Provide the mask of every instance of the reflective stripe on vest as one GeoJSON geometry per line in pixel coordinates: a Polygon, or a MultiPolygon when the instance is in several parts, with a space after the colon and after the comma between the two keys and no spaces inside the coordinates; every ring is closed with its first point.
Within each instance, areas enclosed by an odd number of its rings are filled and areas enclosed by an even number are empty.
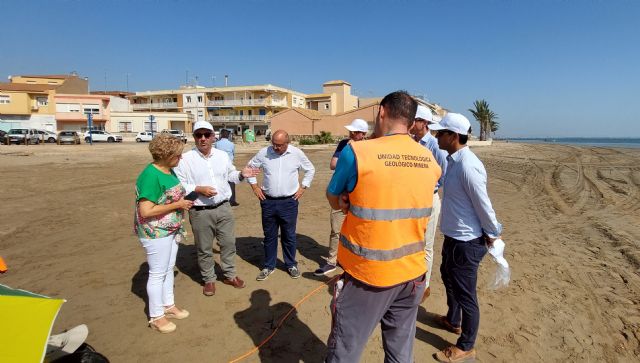
{"type": "Polygon", "coordinates": [[[381,221],[388,221],[402,219],[408,219],[429,217],[431,214],[432,208],[422,208],[400,209],[377,209],[360,207],[352,204],[349,209],[351,213],[361,219],[381,221]]]}
{"type": "Polygon", "coordinates": [[[392,261],[424,250],[425,241],[419,241],[412,243],[403,245],[402,247],[391,250],[379,250],[366,248],[352,243],[342,234],[340,236],[340,241],[343,247],[344,247],[356,255],[366,259],[374,261],[392,261]]]}

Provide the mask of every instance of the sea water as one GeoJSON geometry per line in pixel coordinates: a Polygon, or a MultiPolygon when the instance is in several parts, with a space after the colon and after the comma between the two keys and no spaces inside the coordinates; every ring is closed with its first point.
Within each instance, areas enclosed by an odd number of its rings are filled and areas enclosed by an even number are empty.
{"type": "Polygon", "coordinates": [[[511,142],[533,143],[540,144],[559,144],[598,147],[619,148],[640,148],[640,138],[510,138],[504,140],[511,142]]]}

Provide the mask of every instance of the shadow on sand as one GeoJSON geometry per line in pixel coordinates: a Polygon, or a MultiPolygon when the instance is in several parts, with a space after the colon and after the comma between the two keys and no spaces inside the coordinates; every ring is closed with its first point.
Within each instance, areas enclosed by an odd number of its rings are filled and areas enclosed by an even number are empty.
{"type": "MultiPolygon", "coordinates": [[[[259,357],[261,362],[296,363],[301,362],[322,362],[326,354],[326,346],[309,328],[309,327],[298,319],[295,309],[284,321],[276,334],[259,349],[259,357]]],[[[257,346],[270,336],[289,311],[294,307],[290,303],[283,302],[271,305],[270,293],[262,288],[252,292],[250,299],[251,305],[248,309],[235,313],[234,318],[238,326],[246,332],[257,346]]]]}
{"type": "Polygon", "coordinates": [[[140,265],[139,269],[132,278],[131,283],[131,292],[137,296],[144,301],[145,305],[144,310],[145,315],[148,316],[149,310],[149,305],[148,298],[146,290],[146,283],[147,285],[149,267],[147,262],[145,262],[140,265]]]}
{"type": "MultiPolygon", "coordinates": [[[[236,244],[237,254],[242,259],[256,267],[257,270],[263,269],[264,251],[262,243],[263,237],[239,237],[236,244]]],[[[311,237],[301,234],[296,234],[297,244],[297,253],[314,262],[313,270],[327,262],[322,258],[328,256],[328,247],[320,244],[311,237]]],[[[319,281],[323,281],[327,278],[313,276],[313,272],[306,272],[303,270],[309,266],[299,266],[302,273],[303,277],[319,281]]],[[[279,258],[276,263],[276,269],[286,272],[283,261],[279,258]]],[[[278,249],[281,249],[280,241],[278,249]]]]}
{"type": "MultiPolygon", "coordinates": [[[[439,350],[443,350],[445,348],[454,344],[456,342],[449,342],[440,336],[427,331],[418,327],[416,329],[416,339],[420,340],[434,347],[439,350]]],[[[437,323],[436,319],[438,315],[433,313],[427,312],[423,306],[419,306],[418,310],[417,321],[421,322],[433,328],[442,329],[442,327],[437,323]]],[[[443,334],[448,334],[446,330],[442,330],[443,334]]]]}

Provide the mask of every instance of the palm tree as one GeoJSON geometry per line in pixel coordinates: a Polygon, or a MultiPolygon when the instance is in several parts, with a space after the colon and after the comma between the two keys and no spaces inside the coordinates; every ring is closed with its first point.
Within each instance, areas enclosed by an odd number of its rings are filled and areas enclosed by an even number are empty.
{"type": "Polygon", "coordinates": [[[475,109],[469,109],[468,111],[472,113],[474,117],[478,122],[480,126],[480,140],[486,140],[490,133],[497,131],[499,123],[495,120],[499,118],[496,113],[490,110],[489,105],[484,99],[474,101],[474,105],[475,109]]]}
{"type": "Polygon", "coordinates": [[[497,121],[498,117],[493,111],[489,111],[488,115],[489,125],[489,130],[491,134],[494,134],[491,136],[495,136],[495,132],[499,129],[499,122],[497,121]]]}

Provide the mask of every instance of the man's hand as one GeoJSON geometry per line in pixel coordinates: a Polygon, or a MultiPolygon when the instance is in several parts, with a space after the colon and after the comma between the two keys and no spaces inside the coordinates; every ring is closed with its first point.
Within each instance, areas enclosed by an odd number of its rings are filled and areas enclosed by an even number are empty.
{"type": "Polygon", "coordinates": [[[293,197],[294,200],[299,200],[302,196],[304,193],[306,189],[303,187],[299,187],[299,188],[296,192],[293,197]]]}
{"type": "Polygon", "coordinates": [[[195,191],[200,194],[205,196],[206,197],[212,197],[216,195],[218,193],[217,192],[214,187],[208,186],[196,186],[195,191]]]}
{"type": "Polygon", "coordinates": [[[491,248],[496,240],[501,239],[501,236],[500,236],[496,238],[492,238],[486,235],[484,235],[485,242],[488,248],[491,248]]]}
{"type": "Polygon", "coordinates": [[[246,167],[242,169],[241,174],[244,178],[249,178],[258,176],[260,172],[260,170],[259,168],[255,168],[248,166],[246,166],[246,167]]]}
{"type": "Polygon", "coordinates": [[[342,210],[343,214],[347,214],[348,211],[350,206],[349,198],[348,193],[344,192],[346,193],[341,194],[338,201],[339,203],[340,209],[342,210]]]}
{"type": "Polygon", "coordinates": [[[251,184],[251,186],[255,195],[257,196],[260,201],[264,201],[266,198],[261,188],[256,184],[251,184]]]}

